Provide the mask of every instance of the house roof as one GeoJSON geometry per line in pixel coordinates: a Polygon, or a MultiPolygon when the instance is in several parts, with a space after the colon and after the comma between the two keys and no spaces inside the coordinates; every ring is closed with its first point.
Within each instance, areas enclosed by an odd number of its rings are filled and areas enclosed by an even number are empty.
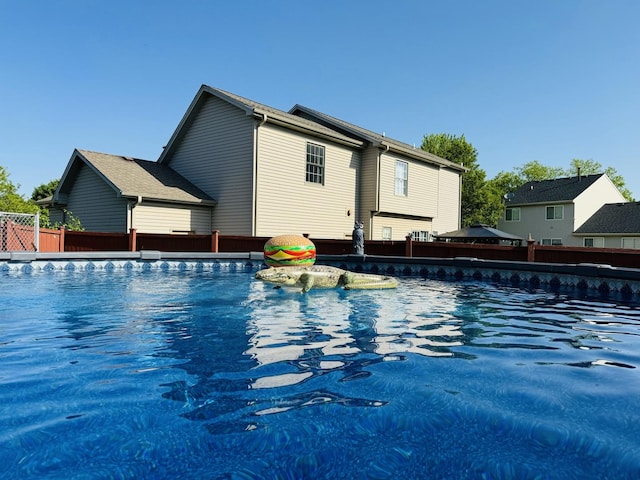
{"type": "Polygon", "coordinates": [[[575,231],[575,234],[629,234],[640,235],[640,202],[626,202],[620,203],[605,204],[597,211],[575,231]]]}
{"type": "Polygon", "coordinates": [[[223,90],[206,85],[202,85],[177,128],[158,159],[161,164],[168,158],[188,129],[200,106],[206,101],[209,96],[214,96],[234,105],[260,121],[281,125],[287,128],[308,133],[359,148],[369,144],[392,149],[414,158],[452,168],[462,172],[467,170],[462,166],[406,144],[383,136],[362,128],[308,108],[297,105],[287,112],[269,106],[223,90]]]}
{"type": "Polygon", "coordinates": [[[606,174],[591,175],[559,178],[550,180],[536,181],[527,182],[511,194],[507,194],[506,202],[507,206],[541,203],[560,202],[570,202],[574,200],[595,182],[606,174]]]}
{"type": "Polygon", "coordinates": [[[73,154],[61,179],[60,184],[52,200],[59,202],[70,189],[82,164],[87,165],[122,197],[133,198],[139,198],[173,203],[215,205],[214,200],[171,168],[153,161],[76,149],[73,154]]]}
{"type": "Polygon", "coordinates": [[[348,135],[360,138],[375,146],[388,147],[396,151],[436,164],[453,168],[462,171],[468,170],[461,165],[450,161],[416,147],[385,136],[339,119],[313,109],[297,104],[288,112],[297,115],[302,115],[306,118],[314,119],[322,124],[338,130],[348,135]]]}
{"type": "Polygon", "coordinates": [[[475,224],[468,227],[438,235],[436,235],[436,239],[456,239],[479,240],[518,240],[522,242],[523,238],[485,225],[475,224]]]}

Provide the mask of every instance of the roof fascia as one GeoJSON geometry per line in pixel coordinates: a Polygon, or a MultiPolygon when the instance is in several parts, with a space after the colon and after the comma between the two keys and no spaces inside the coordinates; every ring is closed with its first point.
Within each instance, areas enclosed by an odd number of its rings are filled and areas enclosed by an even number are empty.
{"type": "Polygon", "coordinates": [[[127,199],[136,200],[138,203],[147,202],[165,203],[187,205],[214,207],[218,202],[214,200],[209,200],[203,199],[195,201],[179,200],[163,198],[139,195],[131,193],[124,193],[120,196],[127,199]]]}
{"type": "Polygon", "coordinates": [[[318,114],[321,113],[298,104],[296,104],[288,113],[295,115],[296,110],[302,112],[321,121],[329,124],[338,129],[346,131],[357,137],[362,139],[368,142],[374,146],[385,150],[403,154],[416,159],[439,166],[447,167],[462,172],[468,171],[469,169],[459,164],[447,160],[422,150],[413,149],[409,147],[405,148],[395,143],[382,141],[377,137],[368,134],[359,129],[352,127],[348,122],[336,122],[332,117],[318,114]]]}
{"type": "Polygon", "coordinates": [[[267,112],[257,108],[253,110],[254,116],[259,119],[275,125],[281,126],[290,130],[294,130],[303,133],[310,134],[336,142],[341,144],[360,148],[364,146],[363,142],[343,135],[337,132],[333,135],[327,131],[315,129],[311,126],[293,121],[290,117],[281,116],[273,113],[274,112],[267,112]]]}

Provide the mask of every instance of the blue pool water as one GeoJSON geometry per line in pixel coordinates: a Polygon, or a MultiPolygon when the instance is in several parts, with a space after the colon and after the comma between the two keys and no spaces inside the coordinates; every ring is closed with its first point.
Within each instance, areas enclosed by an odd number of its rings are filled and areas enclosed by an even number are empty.
{"type": "Polygon", "coordinates": [[[640,479],[640,308],[611,300],[572,299],[559,293],[524,290],[485,283],[450,283],[418,278],[404,278],[398,290],[366,291],[317,290],[305,295],[259,283],[251,272],[97,272],[0,275],[0,478],[67,479],[156,478],[193,479],[640,479]]]}

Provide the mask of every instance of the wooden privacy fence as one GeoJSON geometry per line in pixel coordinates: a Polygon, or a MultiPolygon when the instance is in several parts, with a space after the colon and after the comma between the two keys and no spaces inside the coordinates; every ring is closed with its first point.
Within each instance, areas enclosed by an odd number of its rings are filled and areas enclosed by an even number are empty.
{"type": "MultiPolygon", "coordinates": [[[[365,254],[372,255],[403,257],[450,258],[465,257],[489,260],[575,264],[584,263],[603,264],[620,267],[640,268],[640,250],[626,249],[536,245],[534,241],[529,241],[526,246],[509,246],[450,242],[415,242],[408,236],[405,241],[365,241],[365,254]]],[[[253,237],[220,235],[217,230],[208,235],[181,235],[138,233],[134,230],[129,233],[82,232],[72,231],[40,229],[40,252],[125,251],[154,250],[176,252],[242,252],[261,251],[269,237],[253,237]]],[[[318,254],[331,255],[353,254],[352,240],[340,239],[313,239],[318,254]]]]}

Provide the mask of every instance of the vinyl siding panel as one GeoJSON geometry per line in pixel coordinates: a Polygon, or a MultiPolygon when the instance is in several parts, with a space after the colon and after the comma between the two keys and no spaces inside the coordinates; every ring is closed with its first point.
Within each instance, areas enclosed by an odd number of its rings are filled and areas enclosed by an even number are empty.
{"type": "Polygon", "coordinates": [[[402,157],[398,155],[383,154],[381,158],[380,173],[380,203],[379,208],[380,212],[427,217],[436,217],[438,213],[438,191],[439,171],[438,167],[402,157]],[[406,196],[395,194],[395,170],[397,161],[402,161],[408,163],[408,187],[406,196]]]}
{"type": "Polygon", "coordinates": [[[358,179],[361,160],[360,153],[346,147],[271,125],[267,123],[258,129],[258,153],[256,227],[256,236],[270,236],[289,233],[307,233],[313,238],[345,238],[351,235],[358,206],[358,179]],[[324,185],[306,182],[306,154],[308,141],[325,147],[325,172],[324,185]]]}
{"type": "Polygon", "coordinates": [[[625,202],[626,200],[607,176],[602,176],[574,200],[575,206],[575,215],[573,227],[574,230],[578,228],[606,203],[612,203],[625,202]]]}
{"type": "Polygon", "coordinates": [[[141,204],[132,209],[132,225],[139,233],[157,233],[162,234],[186,232],[190,232],[203,235],[211,233],[211,209],[206,207],[191,207],[183,205],[151,204],[141,204]]]}
{"type": "Polygon", "coordinates": [[[438,194],[437,213],[434,217],[432,227],[434,232],[441,234],[444,233],[454,231],[460,228],[460,175],[458,172],[444,168],[438,171],[439,179],[438,194]]]}
{"type": "Polygon", "coordinates": [[[173,154],[165,163],[193,183],[218,202],[213,212],[213,228],[219,230],[222,235],[251,235],[252,231],[253,149],[255,121],[241,110],[215,97],[210,97],[195,114],[192,122],[173,154]]]}
{"type": "Polygon", "coordinates": [[[427,220],[418,220],[399,217],[381,216],[374,216],[372,222],[372,235],[374,240],[381,240],[383,237],[383,231],[385,228],[391,228],[392,237],[391,241],[405,241],[408,234],[414,231],[421,231],[432,232],[432,222],[427,220]]]}
{"type": "Polygon", "coordinates": [[[548,204],[534,205],[521,207],[521,214],[519,222],[507,222],[503,219],[498,222],[498,229],[514,234],[526,239],[531,234],[533,239],[539,242],[544,238],[551,238],[561,239],[563,245],[573,246],[582,244],[582,241],[573,236],[574,205],[570,203],[562,204],[563,208],[563,218],[555,220],[546,220],[546,207],[555,205],[550,203],[548,204]]]}
{"type": "Polygon", "coordinates": [[[374,147],[369,147],[363,153],[363,158],[359,177],[360,189],[360,207],[357,214],[357,219],[364,223],[365,239],[371,239],[372,225],[372,213],[377,210],[378,170],[378,161],[380,150],[374,147]]]}
{"type": "Polygon", "coordinates": [[[125,232],[127,228],[127,201],[117,196],[116,192],[93,171],[87,166],[83,164],[80,168],[73,187],[70,192],[67,201],[67,210],[80,220],[83,228],[88,231],[105,232],[125,232]]]}

